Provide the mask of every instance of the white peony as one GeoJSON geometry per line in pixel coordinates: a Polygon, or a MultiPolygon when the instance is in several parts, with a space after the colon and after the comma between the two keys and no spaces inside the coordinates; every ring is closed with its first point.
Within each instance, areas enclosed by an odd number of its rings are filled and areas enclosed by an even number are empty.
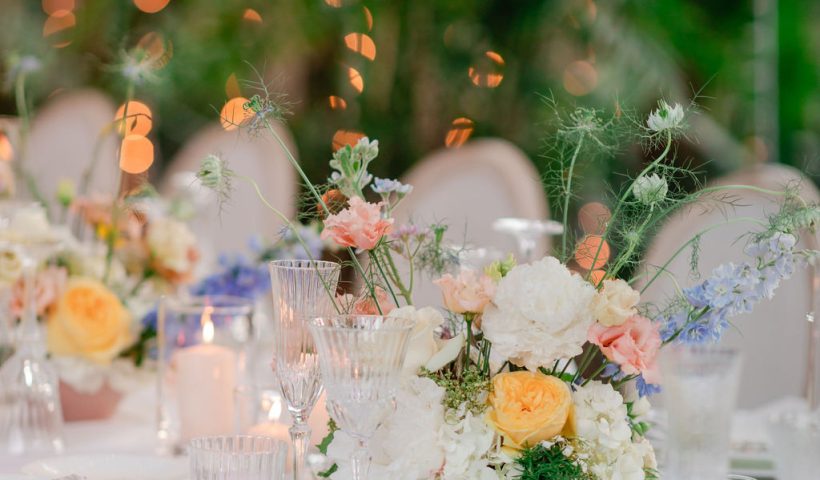
{"type": "Polygon", "coordinates": [[[580,354],[589,328],[594,321],[591,305],[597,291],[580,276],[573,274],[554,257],[546,257],[538,262],[516,266],[499,282],[493,304],[486,309],[483,316],[482,327],[486,338],[492,342],[494,351],[519,366],[524,366],[533,371],[542,366],[551,366],[555,360],[569,358],[580,354]]]}
{"type": "Polygon", "coordinates": [[[600,324],[609,327],[621,325],[630,317],[637,313],[636,306],[640,300],[640,294],[636,291],[625,281],[620,279],[614,280],[604,280],[603,287],[596,297],[593,303],[593,310],[595,318],[600,324]]]}
{"type": "Polygon", "coordinates": [[[460,334],[452,339],[446,340],[440,339],[435,330],[444,323],[444,318],[439,311],[431,307],[425,307],[417,310],[414,306],[405,306],[391,311],[388,316],[414,320],[415,324],[409,341],[408,350],[404,365],[404,372],[414,376],[422,366],[431,371],[437,371],[454,360],[458,356],[465,339],[464,334],[460,334]]]}
{"type": "MultiPolygon", "coordinates": [[[[379,429],[368,444],[372,459],[370,477],[376,479],[415,480],[426,480],[434,477],[444,463],[445,451],[439,440],[439,432],[444,423],[443,389],[427,378],[409,377],[399,391],[396,400],[397,408],[379,429]]],[[[351,479],[350,458],[355,447],[355,440],[341,431],[337,431],[328,449],[328,457],[339,466],[338,470],[330,477],[335,480],[344,480],[351,479]]]]}
{"type": "Polygon", "coordinates": [[[188,273],[193,269],[196,258],[191,252],[196,252],[196,238],[185,223],[169,218],[159,218],[149,224],[146,240],[152,256],[163,268],[181,274],[188,273]]]}
{"type": "Polygon", "coordinates": [[[498,474],[488,466],[488,454],[495,445],[496,435],[493,429],[483,418],[474,416],[468,411],[463,415],[457,415],[457,419],[452,423],[445,423],[441,430],[440,442],[445,450],[445,462],[441,480],[493,480],[498,478],[498,474]]]}
{"type": "Polygon", "coordinates": [[[664,100],[659,100],[659,108],[651,112],[648,118],[647,123],[648,128],[653,131],[658,132],[681,127],[684,119],[684,111],[681,105],[676,102],[672,107],[664,100]]]}

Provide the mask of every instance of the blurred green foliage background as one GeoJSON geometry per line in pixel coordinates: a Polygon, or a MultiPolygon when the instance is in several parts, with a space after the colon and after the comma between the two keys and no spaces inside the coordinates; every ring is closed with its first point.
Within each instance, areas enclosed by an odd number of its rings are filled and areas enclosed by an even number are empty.
{"type": "MultiPolygon", "coordinates": [[[[76,24],[44,37],[43,30],[49,0],[3,0],[0,24],[0,51],[4,55],[35,55],[45,68],[32,77],[31,102],[36,109],[53,91],[91,86],[107,91],[118,104],[124,100],[124,83],[111,68],[122,53],[151,31],[162,35],[173,55],[159,74],[159,82],[137,88],[136,98],[151,105],[155,117],[152,137],[159,153],[152,175],[161,175],[162,168],[194,132],[218,118],[230,77],[253,78],[250,63],[290,97],[293,114],[289,121],[305,168],[315,179],[325,178],[335,132],[344,129],[380,139],[382,154],[374,169],[378,176],[399,176],[431,150],[444,147],[455,120],[464,117],[450,134],[455,143],[467,136],[500,136],[518,145],[540,166],[547,111],[539,95],[550,94],[569,109],[577,105],[606,109],[632,108],[643,117],[662,96],[685,104],[699,91],[700,114],[692,120],[693,134],[678,156],[716,173],[753,161],[778,161],[794,165],[819,179],[820,142],[820,2],[808,0],[667,0],[654,2],[624,0],[172,0],[157,13],[142,12],[135,3],[152,4],[152,0],[50,0],[70,4],[76,24]],[[374,61],[347,46],[344,37],[351,33],[367,34],[376,46],[374,61]],[[350,67],[361,73],[362,93],[350,83],[350,67]],[[341,96],[348,108],[331,109],[329,96],[341,96]]],[[[612,159],[611,170],[636,167],[643,159],[641,148],[633,148],[612,159]]],[[[0,113],[14,115],[16,111],[8,81],[0,99],[0,113]]]]}

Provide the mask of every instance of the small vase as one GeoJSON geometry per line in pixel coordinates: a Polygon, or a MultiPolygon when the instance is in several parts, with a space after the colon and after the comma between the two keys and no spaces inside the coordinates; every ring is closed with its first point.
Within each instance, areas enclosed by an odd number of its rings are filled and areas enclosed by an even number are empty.
{"type": "Polygon", "coordinates": [[[105,382],[100,389],[93,393],[84,393],[78,391],[66,383],[61,381],[59,387],[64,421],[69,422],[95,420],[104,420],[110,418],[115,412],[122,398],[122,394],[112,388],[108,382],[105,382]]]}

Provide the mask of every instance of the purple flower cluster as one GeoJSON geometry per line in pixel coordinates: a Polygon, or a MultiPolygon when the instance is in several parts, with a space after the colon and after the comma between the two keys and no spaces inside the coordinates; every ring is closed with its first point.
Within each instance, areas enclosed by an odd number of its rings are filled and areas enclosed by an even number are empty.
{"type": "Polygon", "coordinates": [[[221,267],[220,271],[205,278],[192,288],[192,294],[200,296],[205,295],[209,296],[222,295],[234,296],[253,300],[262,294],[267,293],[270,287],[270,277],[265,265],[257,265],[241,255],[230,256],[222,255],[219,261],[221,267]]]}
{"type": "Polygon", "coordinates": [[[796,239],[793,235],[778,232],[772,235],[750,243],[745,251],[753,260],[739,264],[729,263],[721,265],[712,272],[711,276],[701,283],[683,291],[686,303],[682,309],[677,309],[660,320],[664,323],[660,334],[664,340],[669,340],[677,334],[676,340],[685,343],[705,343],[719,340],[724,330],[728,327],[730,318],[745,313],[749,313],[760,300],[772,298],[775,291],[782,281],[789,278],[795,272],[796,260],[794,253],[796,239]]]}

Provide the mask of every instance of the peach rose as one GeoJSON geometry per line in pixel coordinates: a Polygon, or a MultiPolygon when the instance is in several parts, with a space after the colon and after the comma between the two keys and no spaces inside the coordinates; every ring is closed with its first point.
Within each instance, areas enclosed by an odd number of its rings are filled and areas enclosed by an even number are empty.
{"type": "Polygon", "coordinates": [[[131,329],[131,317],[116,295],[111,292],[106,286],[96,280],[80,277],[69,280],[67,287],[47,321],[47,339],[48,349],[53,355],[78,356],[100,364],[107,364],[132,343],[134,339],[131,329]]]}
{"type": "Polygon", "coordinates": [[[337,214],[328,216],[324,223],[324,229],[320,235],[323,240],[330,238],[338,244],[345,247],[352,247],[364,250],[372,250],[386,234],[391,232],[394,219],[382,219],[381,214],[382,203],[376,204],[366,202],[357,196],[349,200],[349,207],[337,214]]]}
{"type": "Polygon", "coordinates": [[[630,317],[637,313],[635,308],[640,300],[640,294],[630,287],[628,283],[620,279],[614,280],[604,280],[603,287],[596,297],[593,305],[593,309],[596,320],[601,324],[608,327],[619,325],[623,323],[630,317]]]}
{"type": "Polygon", "coordinates": [[[445,307],[453,313],[482,313],[487,305],[491,302],[494,295],[496,286],[491,277],[485,274],[479,276],[474,270],[463,269],[457,277],[447,274],[432,282],[441,288],[444,299],[445,307]]]}
{"type": "Polygon", "coordinates": [[[621,367],[622,372],[631,375],[642,374],[648,383],[659,383],[658,370],[656,361],[662,342],[659,331],[660,326],[640,315],[633,315],[620,325],[612,327],[595,324],[589,329],[588,340],[599,347],[606,358],[621,367]]]}
{"type": "MultiPolygon", "coordinates": [[[[68,276],[66,268],[50,266],[38,272],[35,277],[35,298],[36,312],[38,316],[44,315],[54,304],[58,299],[66,283],[68,276]]],[[[19,318],[23,313],[25,302],[25,287],[24,283],[25,279],[21,277],[13,287],[10,306],[12,315],[19,318]]]]}
{"type": "Polygon", "coordinates": [[[528,371],[517,371],[495,375],[492,382],[492,392],[489,397],[490,408],[487,414],[487,422],[504,437],[504,446],[519,450],[552,438],[561,433],[569,419],[572,401],[570,388],[566,383],[556,377],[528,371]]]}

